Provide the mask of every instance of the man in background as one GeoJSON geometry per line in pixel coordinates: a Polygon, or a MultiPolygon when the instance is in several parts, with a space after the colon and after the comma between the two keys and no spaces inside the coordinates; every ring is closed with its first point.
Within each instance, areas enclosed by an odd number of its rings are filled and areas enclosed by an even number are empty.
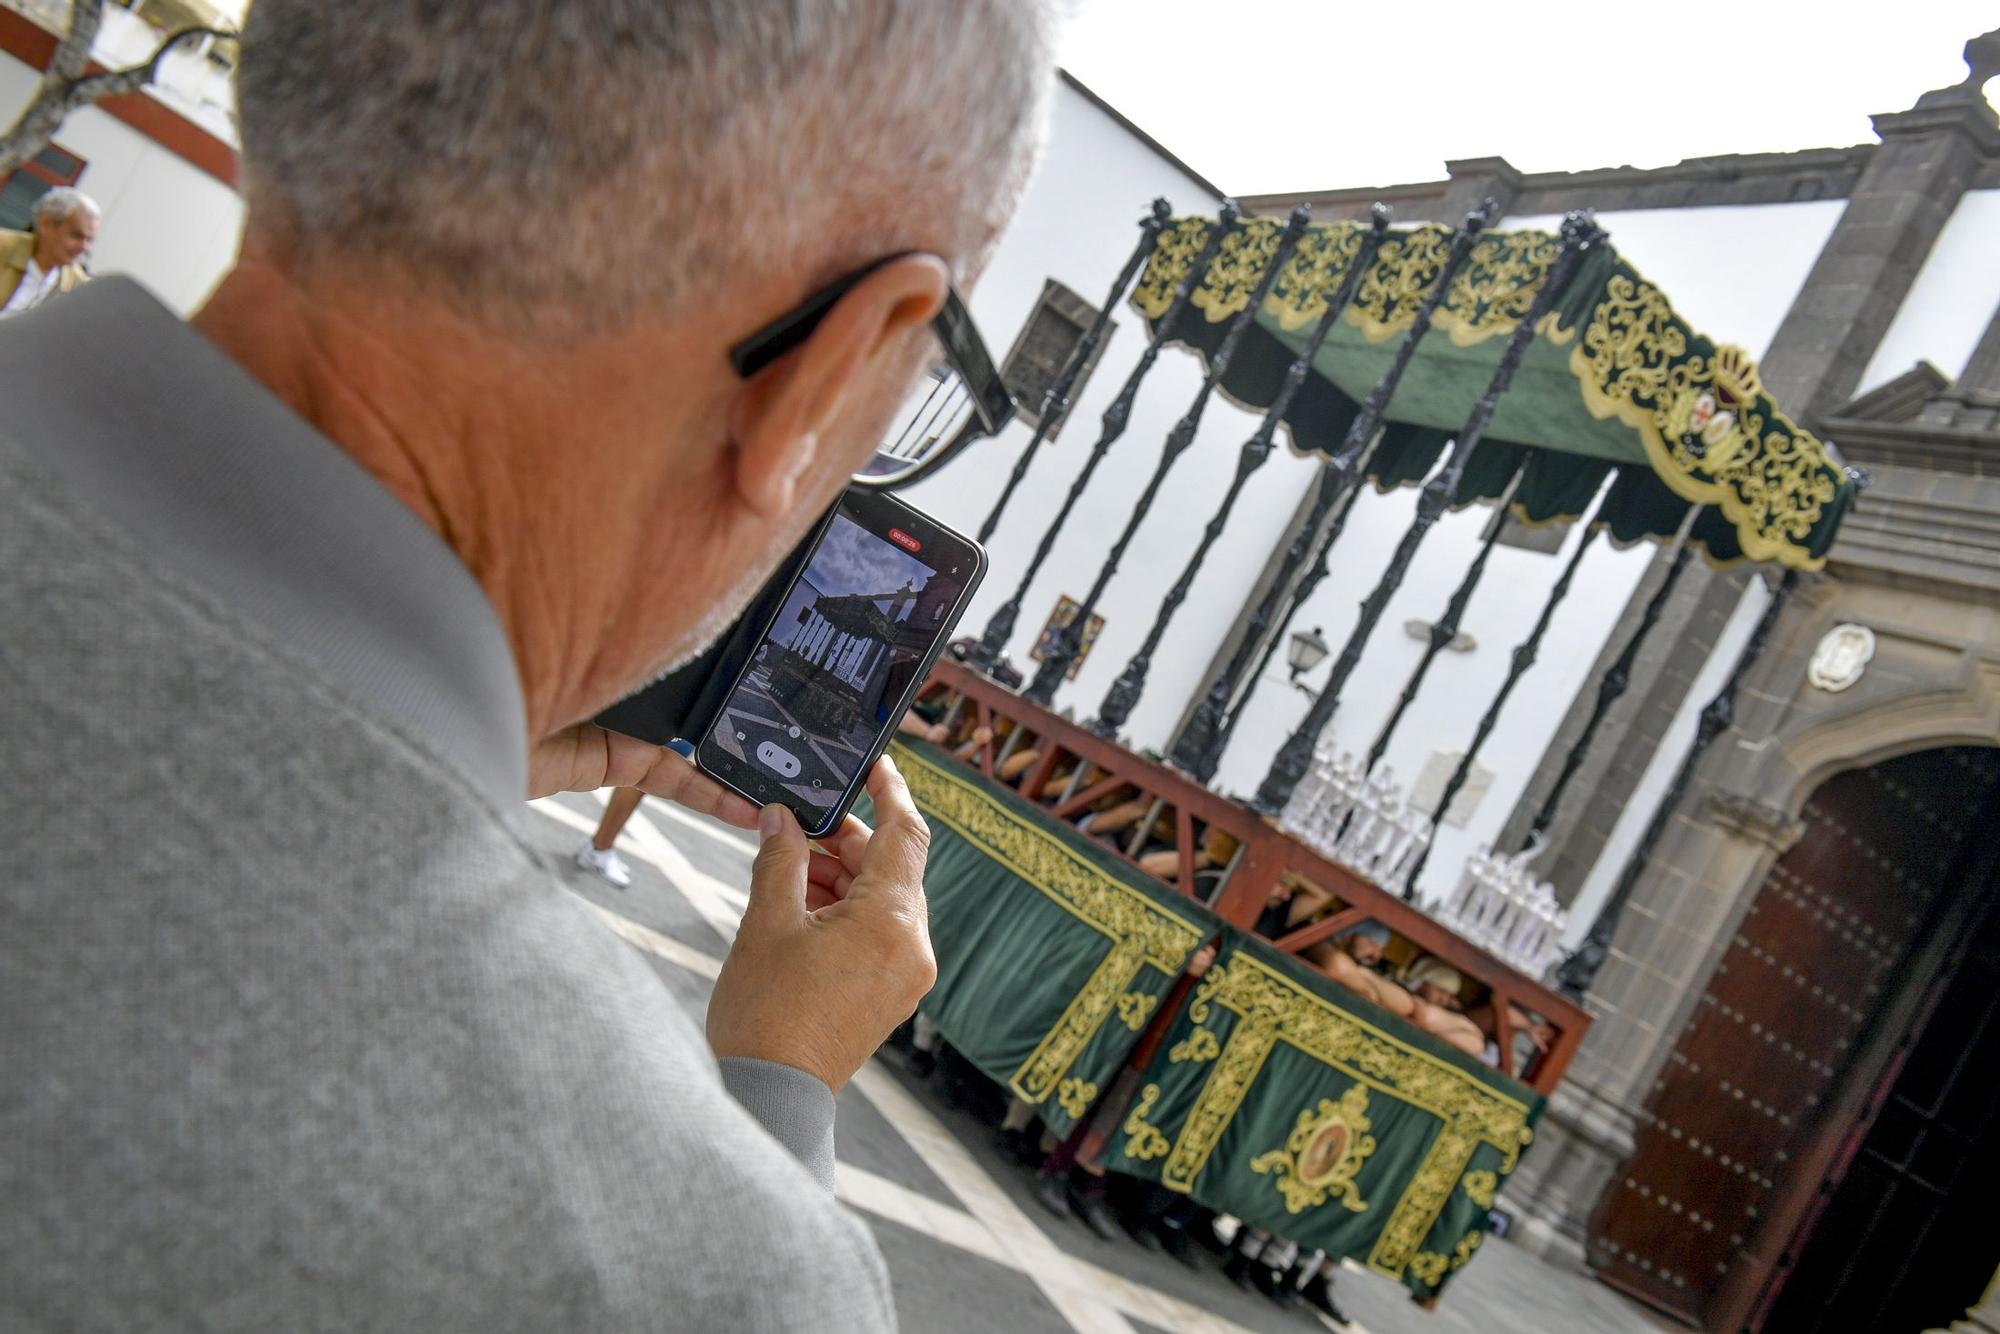
{"type": "Polygon", "coordinates": [[[74,187],[56,187],[39,196],[33,208],[33,231],[25,233],[0,230],[0,312],[0,317],[12,316],[80,286],[90,277],[81,263],[95,237],[101,213],[95,201],[74,187]]]}

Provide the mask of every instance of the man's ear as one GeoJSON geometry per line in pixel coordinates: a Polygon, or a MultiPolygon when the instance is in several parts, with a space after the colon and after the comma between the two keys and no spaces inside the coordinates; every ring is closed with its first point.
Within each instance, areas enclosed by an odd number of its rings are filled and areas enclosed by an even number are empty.
{"type": "MultiPolygon", "coordinates": [[[[827,442],[828,433],[853,394],[874,382],[886,359],[898,356],[901,335],[927,324],[943,305],[950,283],[950,271],[941,259],[914,253],[883,263],[840,297],[805,342],[745,382],[730,404],[728,427],[734,454],[734,488],[753,511],[772,518],[791,512],[800,484],[835,445],[827,442]]],[[[845,462],[848,471],[865,461],[865,456],[845,462]]]]}

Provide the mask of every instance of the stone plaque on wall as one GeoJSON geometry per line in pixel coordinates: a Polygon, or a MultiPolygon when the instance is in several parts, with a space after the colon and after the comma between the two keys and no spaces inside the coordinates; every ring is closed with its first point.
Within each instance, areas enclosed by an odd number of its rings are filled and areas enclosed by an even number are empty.
{"type": "MultiPolygon", "coordinates": [[[[1410,807],[1426,813],[1434,809],[1451,775],[1463,758],[1463,751],[1440,751],[1432,755],[1418,776],[1409,798],[1410,807]]],[[[1494,773],[1475,761],[1463,785],[1444,814],[1442,824],[1455,828],[1466,827],[1492,783],[1494,773]]]]}

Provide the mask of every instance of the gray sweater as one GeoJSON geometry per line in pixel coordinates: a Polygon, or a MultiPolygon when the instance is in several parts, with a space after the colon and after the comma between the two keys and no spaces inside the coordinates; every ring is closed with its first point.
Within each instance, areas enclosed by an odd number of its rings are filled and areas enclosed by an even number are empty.
{"type": "Polygon", "coordinates": [[[810,1075],[758,1061],[716,1066],[699,1031],[640,960],[566,893],[516,831],[525,784],[522,706],[512,661],[493,610],[452,552],[372,479],[132,283],[107,279],[0,327],[0,1142],[0,1330],[384,1330],[869,1329],[893,1324],[886,1275],[869,1235],[830,1196],[832,1097],[810,1075]]]}

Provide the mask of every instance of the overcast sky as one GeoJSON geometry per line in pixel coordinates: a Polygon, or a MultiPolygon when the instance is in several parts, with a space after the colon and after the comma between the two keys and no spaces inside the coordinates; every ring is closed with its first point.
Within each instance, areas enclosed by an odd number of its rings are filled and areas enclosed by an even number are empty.
{"type": "Polygon", "coordinates": [[[827,537],[814,554],[807,573],[808,580],[826,596],[893,593],[900,590],[907,584],[921,590],[934,572],[927,565],[841,515],[836,515],[827,537]]]}
{"type": "Polygon", "coordinates": [[[1581,3],[1426,0],[1371,4],[1326,0],[1073,0],[1079,11],[1066,30],[1060,58],[1070,72],[1222,190],[1236,195],[1440,179],[1445,159],[1500,155],[1526,171],[1670,163],[1686,157],[1872,142],[1869,114],[1908,108],[1921,92],[1961,81],[1965,40],[2000,24],[2000,4],[1967,0],[1903,0],[1887,5],[1849,0],[1744,0],[1711,4],[1585,0],[1581,3]]]}

